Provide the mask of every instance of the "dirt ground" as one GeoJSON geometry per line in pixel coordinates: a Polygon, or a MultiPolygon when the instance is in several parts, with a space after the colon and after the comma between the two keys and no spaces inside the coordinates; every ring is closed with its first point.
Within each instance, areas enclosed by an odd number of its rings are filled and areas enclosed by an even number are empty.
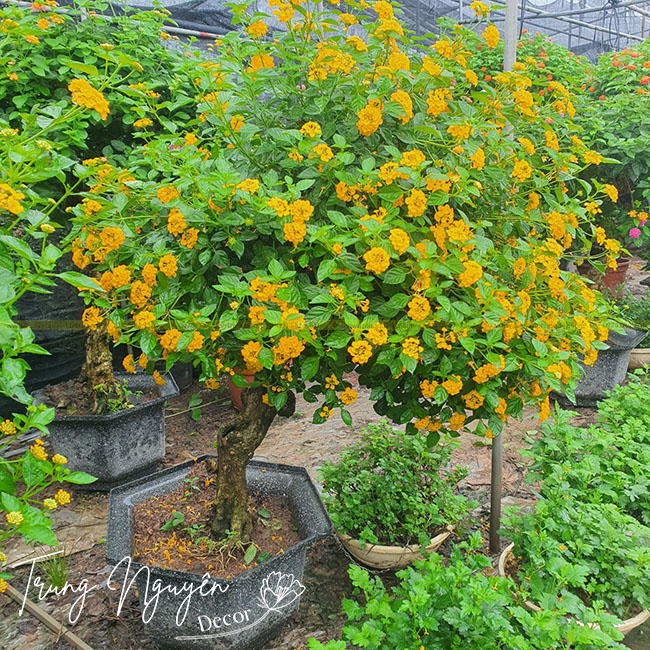
{"type": "MultiPolygon", "coordinates": [[[[118,594],[104,586],[110,569],[106,564],[104,550],[108,494],[77,491],[70,505],[54,514],[57,535],[71,553],[67,559],[68,583],[77,584],[84,578],[92,585],[104,584],[88,597],[83,613],[72,630],[95,650],[149,650],[156,647],[145,635],[136,596],[131,592],[118,618],[116,614],[118,594]]],[[[322,641],[339,637],[345,618],[341,613],[341,599],[352,594],[346,571],[351,560],[333,537],[310,548],[303,582],[306,586],[298,613],[265,650],[305,650],[310,636],[322,641]]],[[[278,418],[258,450],[255,458],[305,467],[315,481],[318,467],[326,460],[334,460],[345,446],[357,440],[363,426],[381,419],[374,412],[365,389],[358,387],[359,399],[349,407],[354,424],[348,428],[336,414],[323,425],[312,425],[313,406],[298,398],[295,415],[287,419],[278,418]]],[[[201,390],[195,383],[180,396],[169,401],[166,416],[167,452],[162,466],[169,466],[213,451],[213,433],[217,425],[235,414],[224,391],[201,390]],[[200,419],[192,419],[192,405],[197,416],[195,394],[201,398],[200,419]]],[[[538,425],[536,414],[527,410],[521,421],[508,421],[504,434],[503,505],[529,508],[535,503],[532,487],[524,483],[526,461],[516,452],[526,446],[526,436],[534,433],[538,425]]],[[[4,650],[56,650],[70,647],[27,612],[19,616],[19,605],[5,595],[0,595],[0,636],[4,650]]],[[[467,466],[469,471],[461,486],[462,491],[480,504],[473,513],[474,527],[484,530],[486,538],[489,513],[490,447],[482,444],[469,432],[460,437],[461,445],[454,454],[453,463],[467,466]]],[[[62,597],[48,596],[37,604],[59,621],[66,619],[75,593],[62,597]]],[[[636,650],[650,650],[650,624],[628,637],[627,644],[636,650]]],[[[648,290],[638,282],[645,276],[638,261],[633,261],[627,284],[636,295],[648,290]]],[[[28,581],[30,565],[15,569],[14,587],[23,594],[28,581]]],[[[12,539],[6,552],[11,561],[25,557],[26,549],[12,539]]],[[[594,411],[580,408],[576,422],[587,423],[594,419],[594,411]]],[[[440,550],[444,555],[454,538],[450,538],[440,550]]],[[[36,602],[38,594],[32,589],[28,594],[36,602]]],[[[384,571],[383,576],[390,582],[395,577],[384,571]]]]}

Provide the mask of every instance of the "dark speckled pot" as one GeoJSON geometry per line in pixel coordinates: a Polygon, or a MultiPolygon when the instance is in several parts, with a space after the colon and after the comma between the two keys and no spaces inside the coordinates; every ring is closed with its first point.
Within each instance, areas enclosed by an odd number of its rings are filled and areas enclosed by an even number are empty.
{"type": "MultiPolygon", "coordinates": [[[[139,564],[131,559],[133,551],[133,512],[136,506],[154,496],[163,498],[181,484],[195,463],[189,461],[111,490],[108,518],[108,532],[106,548],[107,562],[129,570],[128,577],[119,568],[109,580],[111,586],[118,589],[132,581],[136,585],[147,633],[160,648],[206,650],[261,650],[270,639],[274,637],[297,609],[304,588],[302,582],[307,547],[332,533],[331,523],[315,487],[304,468],[256,461],[249,461],[246,472],[249,491],[255,495],[286,495],[301,542],[232,579],[219,579],[139,564]],[[186,609],[181,606],[192,589],[195,590],[186,609]],[[155,593],[160,593],[154,609],[155,593]]],[[[202,456],[197,462],[210,457],[202,456]]]]}
{"type": "MultiPolygon", "coordinates": [[[[87,415],[57,416],[49,426],[51,444],[54,452],[64,455],[68,460],[68,467],[73,471],[83,471],[99,479],[95,483],[84,485],[84,489],[105,490],[148,473],[163,459],[165,453],[164,408],[166,399],[179,395],[179,390],[171,376],[167,375],[165,385],[159,387],[151,376],[142,374],[135,375],[115,373],[116,381],[126,380],[127,389],[133,391],[157,389],[160,397],[115,413],[104,415],[87,415]]],[[[34,396],[38,402],[40,395],[38,391],[34,396]]]]}

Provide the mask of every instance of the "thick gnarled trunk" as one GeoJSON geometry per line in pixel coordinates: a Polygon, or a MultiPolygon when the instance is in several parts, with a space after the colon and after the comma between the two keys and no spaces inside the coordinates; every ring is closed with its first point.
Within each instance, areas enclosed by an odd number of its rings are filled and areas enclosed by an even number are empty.
{"type": "MultiPolygon", "coordinates": [[[[264,404],[261,397],[267,392],[265,387],[252,387],[242,391],[242,409],[236,418],[221,429],[217,434],[216,496],[211,527],[212,536],[216,540],[222,540],[227,537],[234,542],[249,542],[251,533],[251,521],[248,509],[248,495],[246,483],[246,465],[266,435],[271,424],[276,415],[275,409],[264,404]]],[[[287,416],[292,414],[295,408],[295,397],[290,392],[287,404],[280,413],[287,416]]]]}
{"type": "Polygon", "coordinates": [[[93,413],[98,414],[106,413],[108,400],[115,394],[115,383],[112,364],[112,356],[107,337],[106,320],[92,330],[87,330],[85,338],[85,355],[86,359],[83,371],[87,388],[92,396],[93,402],[93,413]]]}

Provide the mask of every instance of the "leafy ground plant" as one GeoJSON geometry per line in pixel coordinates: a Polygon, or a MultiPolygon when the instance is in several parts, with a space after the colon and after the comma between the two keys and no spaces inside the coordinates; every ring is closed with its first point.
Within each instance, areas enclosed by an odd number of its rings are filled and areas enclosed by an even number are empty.
{"type": "MultiPolygon", "coordinates": [[[[638,440],[640,431],[647,430],[648,424],[642,417],[634,418],[616,427],[592,426],[585,428],[571,426],[570,420],[575,413],[558,409],[550,420],[541,427],[540,436],[529,440],[530,448],[519,452],[524,456],[533,459],[525,479],[528,484],[542,481],[541,495],[557,490],[582,501],[595,504],[610,502],[645,525],[650,525],[650,480],[647,469],[650,464],[650,443],[638,440]]],[[[611,398],[600,403],[601,409],[607,401],[606,409],[615,408],[616,399],[611,398]]]]}
{"type": "Polygon", "coordinates": [[[571,604],[562,603],[541,612],[533,612],[522,607],[513,580],[488,575],[491,561],[480,553],[481,541],[479,533],[474,533],[467,542],[454,546],[447,563],[438,553],[398,573],[399,583],[390,593],[378,577],[373,577],[361,567],[351,565],[349,574],[360,595],[358,600],[344,600],[343,607],[349,622],[343,631],[343,640],[330,642],[324,645],[312,638],[309,643],[310,650],[345,650],[349,647],[371,650],[391,650],[406,648],[417,650],[482,650],[496,648],[507,650],[569,650],[595,650],[601,648],[624,648],[614,640],[623,636],[612,628],[613,616],[582,607],[574,609],[571,604]],[[601,629],[594,629],[584,623],[597,623],[601,629]]]}
{"type": "Polygon", "coordinates": [[[555,490],[537,500],[535,513],[511,515],[504,523],[502,531],[514,543],[513,554],[518,560],[517,578],[530,595],[530,599],[546,609],[555,607],[559,601],[577,608],[581,602],[593,607],[606,609],[622,619],[633,616],[650,605],[650,530],[632,517],[621,512],[615,505],[586,503],[577,497],[555,490]]]}
{"type": "Polygon", "coordinates": [[[452,452],[457,443],[440,443],[431,450],[422,437],[410,435],[382,423],[365,428],[360,442],[347,448],[336,463],[325,463],[320,472],[325,495],[324,500],[335,527],[341,532],[367,543],[403,546],[416,543],[426,546],[434,535],[448,525],[457,523],[467,512],[468,500],[455,492],[457,484],[467,473],[465,468],[446,469],[450,461],[452,452]]]}

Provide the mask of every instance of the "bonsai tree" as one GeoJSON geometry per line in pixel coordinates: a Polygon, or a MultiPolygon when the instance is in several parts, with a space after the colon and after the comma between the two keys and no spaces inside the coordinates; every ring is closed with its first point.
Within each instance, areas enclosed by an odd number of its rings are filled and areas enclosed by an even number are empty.
{"type": "Polygon", "coordinates": [[[197,59],[190,73],[196,90],[196,117],[181,130],[145,136],[128,172],[88,162],[87,173],[98,177],[94,188],[73,211],[77,228],[72,259],[96,278],[103,291],[86,292],[94,326],[105,326],[115,341],[132,342],[143,354],[125,363],[152,371],[154,360],[192,360],[210,388],[226,373],[243,390],[243,409],[233,421],[215,433],[218,453],[213,534],[246,540],[250,532],[244,469],[277,413],[291,413],[296,393],[314,405],[313,423],[324,423],[336,410],[347,424],[357,392],[346,378],[353,370],[369,392],[376,411],[434,445],[442,434],[454,435],[471,421],[477,436],[494,438],[508,416],[519,416],[525,404],[540,404],[540,417],[547,417],[551,389],[571,395],[580,357],[592,364],[607,338],[607,305],[580,277],[560,269],[566,249],[594,236],[585,202],[595,195],[569,196],[566,184],[585,168],[588,156],[570,121],[526,91],[529,77],[519,72],[504,74],[497,89],[479,81],[466,44],[481,41],[494,48],[500,38],[494,25],[472,31],[449,25],[431,47],[411,38],[387,2],[378,1],[369,8],[306,14],[303,8],[284,3],[273,10],[286,29],[268,40],[264,15],[237,14],[249,26],[220,40],[217,58],[197,59]]]}

